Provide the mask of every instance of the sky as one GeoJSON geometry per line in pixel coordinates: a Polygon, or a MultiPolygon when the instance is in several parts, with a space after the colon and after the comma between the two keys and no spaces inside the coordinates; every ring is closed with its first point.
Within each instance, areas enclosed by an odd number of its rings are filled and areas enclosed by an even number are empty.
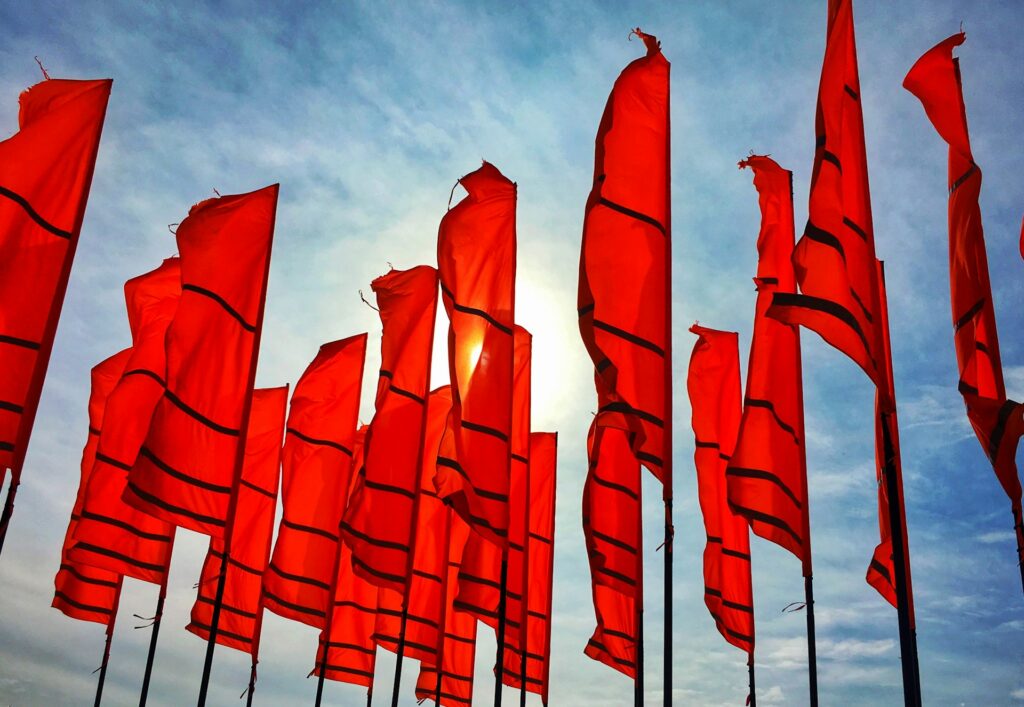
{"type": "MultiPolygon", "coordinates": [[[[796,222],[804,223],[813,153],[815,100],[825,39],[826,1],[641,2],[291,3],[257,9],[247,4],[38,2],[0,3],[0,137],[16,131],[18,93],[41,78],[35,55],[53,77],[115,79],[88,208],[12,523],[0,564],[0,703],[18,705],[86,704],[92,700],[103,641],[102,626],[70,620],[49,606],[87,429],[88,371],[94,364],[130,344],[121,285],[176,252],[168,224],[179,222],[197,200],[282,183],[257,384],[294,383],[321,343],[365,331],[371,333],[360,418],[369,422],[379,358],[380,322],[357,293],[389,268],[435,263],[436,233],[455,180],[488,159],[519,185],[517,320],[534,334],[533,429],[559,432],[551,705],[614,706],[632,701],[632,682],[581,653],[594,625],[581,518],[586,432],[596,405],[591,365],[578,334],[575,309],[582,217],[592,178],[594,136],[610,87],[621,68],[644,51],[627,33],[635,25],[658,36],[671,63],[675,444],[674,701],[682,705],[742,705],[746,695],[746,656],[720,638],[702,600],[701,556],[705,536],[697,504],[685,379],[694,323],[739,332],[744,371],[752,321],[759,215],[750,172],[735,167],[750,152],[769,154],[794,173],[796,222]]],[[[1017,148],[1024,121],[1023,5],[979,0],[858,1],[855,12],[877,251],[886,268],[924,704],[932,705],[1024,705],[1024,609],[1009,504],[967,423],[959,393],[950,317],[946,219],[946,149],[901,81],[919,55],[963,26],[969,39],[959,52],[975,158],[985,173],[981,202],[1009,396],[1024,397],[1024,269],[1017,243],[1024,203],[1024,152],[1017,148]]],[[[902,697],[896,613],[863,580],[877,536],[871,384],[855,365],[811,334],[804,334],[804,381],[821,703],[857,706],[897,704],[902,697]]],[[[756,537],[752,541],[759,700],[762,705],[807,705],[805,616],[781,610],[804,596],[798,560],[756,537]]],[[[181,531],[175,551],[149,704],[191,704],[198,692],[205,643],[184,631],[207,542],[203,536],[181,531]]],[[[309,704],[314,696],[315,630],[266,614],[256,704],[309,704]]],[[[126,579],[104,695],[108,704],[136,704],[149,634],[132,615],[152,615],[157,588],[126,579]]],[[[661,492],[651,476],[645,480],[646,702],[662,704],[661,492]]],[[[210,704],[235,705],[248,680],[249,656],[218,648],[210,704]]],[[[477,653],[476,703],[491,703],[494,638],[481,629],[477,653]]],[[[329,681],[324,704],[363,705],[364,689],[329,681]]],[[[390,695],[394,656],[379,651],[376,705],[390,695]]],[[[401,705],[411,705],[417,663],[406,660],[401,705]]],[[[446,383],[446,368],[435,363],[434,384],[446,383]]]]}

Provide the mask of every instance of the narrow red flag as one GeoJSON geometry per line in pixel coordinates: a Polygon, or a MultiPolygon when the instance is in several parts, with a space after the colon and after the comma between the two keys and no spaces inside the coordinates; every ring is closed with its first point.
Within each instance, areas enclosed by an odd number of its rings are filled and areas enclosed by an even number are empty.
{"type": "Polygon", "coordinates": [[[520,650],[505,649],[503,679],[506,684],[517,688],[521,686],[525,668],[526,690],[541,695],[543,704],[548,704],[550,659],[551,613],[554,548],[554,522],[557,455],[557,433],[538,432],[530,434],[529,478],[528,541],[526,554],[527,564],[525,582],[526,589],[521,620],[520,650]]]}
{"type": "MultiPolygon", "coordinates": [[[[216,643],[246,652],[257,658],[262,619],[261,582],[268,563],[278,494],[281,453],[288,388],[284,387],[254,390],[245,448],[245,455],[233,522],[230,528],[230,550],[227,560],[222,609],[216,634],[216,643]]],[[[187,630],[204,639],[208,639],[220,573],[224,564],[224,540],[212,537],[198,586],[198,598],[193,606],[187,630]]]]}
{"type": "Polygon", "coordinates": [[[447,567],[444,589],[443,634],[439,636],[439,646],[437,652],[441,657],[440,663],[422,660],[415,690],[417,700],[434,699],[437,705],[472,705],[477,625],[477,621],[472,615],[454,609],[453,604],[458,586],[458,569],[466,541],[471,534],[471,528],[459,517],[450,512],[451,525],[449,537],[447,567]]]}
{"type": "Polygon", "coordinates": [[[181,260],[182,292],[178,308],[166,334],[167,364],[166,390],[156,406],[146,440],[129,475],[124,500],[132,506],[157,518],[223,539],[248,412],[254,380],[263,315],[278,192],[277,184],[251,193],[210,199],[196,204],[175,232],[181,260]]]}
{"type": "MultiPolygon", "coordinates": [[[[326,679],[371,687],[374,679],[375,663],[375,642],[373,636],[376,618],[379,589],[354,571],[351,548],[346,543],[337,541],[336,554],[330,555],[335,573],[330,586],[331,608],[332,613],[320,634],[315,667],[311,674],[319,676],[323,666],[326,679]]],[[[366,426],[357,432],[353,442],[353,467],[361,467],[364,461],[366,426]]],[[[347,495],[351,493],[351,486],[345,489],[347,495]]]]}
{"type": "MultiPolygon", "coordinates": [[[[519,648],[521,599],[524,594],[523,579],[523,565],[525,561],[526,521],[529,505],[529,470],[532,334],[517,324],[514,328],[514,355],[513,402],[511,448],[512,460],[509,490],[509,525],[505,606],[506,626],[505,640],[513,648],[519,648]]],[[[474,532],[467,540],[459,570],[459,585],[455,606],[458,610],[470,613],[497,631],[501,598],[501,582],[502,548],[474,532]]]]}
{"type": "Polygon", "coordinates": [[[166,581],[173,545],[175,526],[129,506],[122,499],[130,469],[135,462],[148,430],[153,411],[164,390],[167,369],[164,342],[166,331],[174,315],[181,292],[180,266],[177,258],[169,258],[159,268],[125,282],[125,294],[133,343],[131,355],[124,372],[110,396],[106,408],[102,433],[99,438],[95,466],[85,494],[82,516],[75,530],[75,544],[69,555],[77,562],[103,568],[142,580],[162,585],[166,581]]]}
{"type": "Polygon", "coordinates": [[[8,467],[18,483],[64,298],[89,193],[112,81],[48,79],[24,91],[20,96],[19,132],[0,143],[0,372],[0,484],[8,467]]]}
{"type": "Polygon", "coordinates": [[[323,345],[298,382],[292,397],[283,454],[283,511],[273,555],[264,579],[263,591],[266,608],[281,616],[323,629],[335,567],[339,526],[348,499],[354,473],[353,456],[367,335],[359,335],[323,345]]]}
{"type": "Polygon", "coordinates": [[[939,134],[948,144],[948,209],[950,277],[954,339],[959,370],[959,388],[967,408],[967,414],[978,439],[989,458],[999,481],[1012,504],[1020,559],[1024,563],[1024,522],[1022,518],[1022,488],[1015,460],[1018,443],[1024,428],[1021,405],[1006,398],[979,201],[982,174],[971,152],[958,58],[952,56],[953,49],[966,41],[962,31],[941,42],[923,55],[913,66],[904,81],[903,86],[921,100],[928,117],[939,134]]]}
{"type": "Polygon", "coordinates": [[[69,556],[76,525],[80,521],[85,491],[94,465],[98,439],[102,429],[107,400],[131,355],[131,349],[126,349],[96,365],[91,372],[91,390],[88,407],[89,427],[87,441],[82,454],[80,483],[62,549],[60,567],[55,577],[55,592],[52,605],[71,618],[108,625],[114,620],[122,581],[121,575],[77,562],[69,556]]]}
{"type": "Polygon", "coordinates": [[[342,525],[342,537],[351,548],[355,570],[371,583],[404,593],[408,579],[407,574],[417,506],[418,485],[422,460],[427,397],[429,392],[431,355],[437,303],[438,276],[434,267],[420,266],[407,271],[393,270],[373,281],[383,328],[381,348],[382,356],[374,416],[367,433],[365,465],[356,471],[362,478],[348,504],[342,525]]]}
{"type": "Polygon", "coordinates": [[[794,233],[791,173],[766,156],[751,156],[739,165],[753,169],[761,214],[761,224],[758,239],[757,300],[740,431],[726,474],[729,504],[734,511],[747,518],[753,532],[787,549],[802,560],[805,576],[810,575],[811,559],[807,501],[800,340],[799,327],[786,325],[765,315],[776,293],[796,293],[796,283],[792,260],[794,233]]]}
{"type": "MultiPolygon", "coordinates": [[[[413,563],[407,592],[408,604],[404,648],[405,655],[411,658],[436,664],[445,600],[444,585],[447,568],[451,511],[437,495],[433,484],[437,451],[451,406],[451,391],[449,386],[444,386],[431,392],[428,398],[426,433],[424,439],[424,462],[420,471],[420,497],[413,551],[413,563]]],[[[379,593],[374,639],[381,646],[393,652],[397,651],[401,629],[402,593],[383,589],[379,593]]]]}
{"type": "Polygon", "coordinates": [[[705,603],[719,631],[728,642],[747,652],[752,662],[754,649],[754,618],[748,525],[745,518],[733,512],[727,503],[726,470],[735,448],[741,419],[741,386],[739,360],[738,334],[693,325],[690,331],[698,336],[690,361],[687,382],[692,411],[699,502],[707,537],[703,558],[705,603]]]}
{"type": "Polygon", "coordinates": [[[508,504],[512,403],[514,297],[516,258],[516,186],[486,161],[481,168],[459,180],[468,195],[447,213],[440,223],[438,238],[438,268],[445,309],[449,318],[449,363],[453,405],[439,458],[435,484],[438,492],[479,533],[498,545],[506,544],[509,518],[508,504]]]}

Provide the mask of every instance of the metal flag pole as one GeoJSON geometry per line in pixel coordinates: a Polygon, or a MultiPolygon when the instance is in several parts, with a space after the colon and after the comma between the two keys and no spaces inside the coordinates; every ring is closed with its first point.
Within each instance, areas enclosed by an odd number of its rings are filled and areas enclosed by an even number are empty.
{"type": "Polygon", "coordinates": [[[160,585],[156,611],[153,620],[151,637],[140,698],[139,707],[145,707],[148,697],[159,632],[161,624],[166,594],[167,582],[169,572],[165,572],[163,580],[160,585]]]}
{"type": "Polygon", "coordinates": [[[104,649],[101,666],[100,665],[94,704],[95,707],[100,707],[110,653],[112,640],[123,579],[123,576],[119,576],[117,582],[117,587],[115,599],[106,628],[106,632],[104,649]]]}

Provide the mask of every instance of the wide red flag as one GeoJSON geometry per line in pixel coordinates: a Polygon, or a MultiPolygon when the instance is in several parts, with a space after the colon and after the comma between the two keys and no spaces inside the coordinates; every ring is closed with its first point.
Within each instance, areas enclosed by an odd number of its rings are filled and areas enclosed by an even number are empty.
{"type": "Polygon", "coordinates": [[[167,368],[164,341],[167,329],[174,316],[181,291],[180,266],[177,258],[168,258],[159,268],[125,282],[125,294],[133,343],[132,352],[124,373],[108,399],[102,432],[99,438],[95,466],[86,491],[81,519],[75,530],[75,545],[69,555],[78,562],[104,568],[145,581],[165,584],[174,538],[174,525],[131,507],[122,500],[129,472],[137,457],[148,430],[153,411],[163,394],[167,368]]]}
{"type": "Polygon", "coordinates": [[[472,705],[477,625],[477,620],[470,614],[456,610],[453,606],[458,583],[458,570],[466,540],[471,534],[471,528],[459,517],[450,512],[451,524],[449,538],[446,576],[443,589],[445,598],[442,613],[443,632],[439,637],[437,653],[441,658],[440,663],[422,660],[415,690],[417,700],[433,699],[437,705],[472,705]]]}
{"type": "Polygon", "coordinates": [[[585,212],[579,276],[578,308],[580,333],[594,364],[599,404],[597,425],[628,430],[636,457],[663,482],[665,498],[671,498],[670,458],[666,458],[670,421],[669,377],[670,337],[669,66],[655,37],[638,32],[647,47],[647,55],[630,63],[615,82],[599,126],[596,142],[594,181],[585,212]]]}
{"type": "Polygon", "coordinates": [[[254,381],[263,316],[278,193],[277,184],[251,193],[210,199],[195,205],[177,230],[176,238],[181,261],[182,293],[175,316],[166,333],[167,367],[166,391],[155,408],[148,435],[129,476],[124,498],[131,506],[166,521],[222,539],[241,456],[254,381]]]}
{"type": "Polygon", "coordinates": [[[504,653],[504,670],[502,676],[505,683],[514,687],[520,687],[525,673],[526,690],[542,695],[542,704],[548,704],[550,660],[551,614],[554,549],[554,522],[557,455],[557,433],[538,432],[530,434],[528,533],[526,556],[527,565],[525,583],[526,589],[523,607],[520,644],[521,650],[506,649],[504,653]]]}
{"type": "Polygon", "coordinates": [[[765,315],[776,293],[796,293],[796,283],[792,260],[794,233],[791,173],[766,156],[751,156],[739,165],[753,169],[761,214],[761,223],[757,243],[758,255],[756,312],[750,349],[745,395],[738,439],[726,472],[728,500],[732,510],[748,519],[753,532],[787,549],[803,561],[805,577],[810,574],[811,559],[806,487],[806,472],[800,341],[799,327],[784,324],[765,315]]]}
{"type": "Polygon", "coordinates": [[[479,533],[499,545],[506,544],[509,518],[508,503],[512,412],[514,293],[516,262],[516,186],[486,161],[481,168],[459,180],[468,195],[447,212],[440,224],[438,238],[438,268],[445,309],[450,321],[448,342],[453,404],[439,458],[435,482],[438,493],[479,533]]]}
{"type": "Polygon", "coordinates": [[[430,369],[437,301],[438,277],[434,267],[420,266],[407,271],[393,270],[373,281],[383,328],[381,347],[382,360],[374,416],[367,433],[365,463],[358,471],[361,478],[346,509],[342,529],[343,540],[351,547],[356,570],[371,583],[404,593],[408,579],[407,575],[414,527],[427,412],[426,405],[430,382],[430,369]]]}
{"type": "MultiPolygon", "coordinates": [[[[375,642],[373,636],[376,619],[379,588],[354,571],[351,548],[345,543],[337,541],[335,554],[331,555],[333,575],[329,590],[331,599],[331,615],[327,617],[326,626],[320,633],[315,666],[311,674],[319,676],[323,667],[324,678],[373,688],[375,666],[375,642]]],[[[364,462],[366,429],[365,425],[356,434],[353,444],[353,465],[359,468],[364,462]]],[[[351,488],[346,488],[346,495],[351,493],[351,488]]]]}
{"type": "MultiPolygon", "coordinates": [[[[451,393],[449,385],[431,391],[427,404],[427,422],[424,440],[424,462],[420,471],[420,498],[417,516],[412,566],[408,585],[404,653],[411,658],[436,664],[440,637],[439,632],[443,618],[445,594],[444,589],[447,570],[450,540],[451,509],[438,497],[433,484],[438,445],[451,407],[451,393]]],[[[374,638],[377,643],[388,650],[397,651],[402,625],[402,593],[383,589],[379,593],[374,638]]]]}
{"type": "MultiPolygon", "coordinates": [[[[512,461],[509,491],[509,525],[505,603],[506,627],[505,640],[512,647],[519,648],[521,599],[524,594],[523,578],[528,511],[531,391],[532,334],[517,324],[514,329],[514,362],[512,431],[511,442],[512,461]]],[[[501,571],[503,552],[502,548],[474,532],[467,540],[459,570],[459,587],[454,606],[459,610],[469,612],[497,631],[501,599],[501,571]]]]}
{"type": "Polygon", "coordinates": [[[9,467],[18,483],[84,216],[112,81],[51,79],[31,87],[20,95],[19,132],[0,143],[0,372],[0,484],[9,467]]]}
{"type": "Polygon", "coordinates": [[[223,539],[212,538],[198,586],[198,594],[187,630],[208,640],[220,572],[225,570],[223,601],[216,634],[217,643],[257,656],[262,619],[261,584],[269,558],[277,500],[281,459],[281,447],[288,394],[288,387],[254,390],[245,448],[245,456],[229,538],[230,550],[224,569],[223,539]]]}
{"type": "Polygon", "coordinates": [[[982,174],[971,152],[958,58],[952,56],[953,49],[966,41],[962,32],[941,42],[923,55],[913,66],[903,82],[904,87],[920,99],[928,117],[939,134],[948,144],[948,209],[950,277],[954,339],[959,371],[959,389],[965,401],[968,417],[1001,485],[1011,501],[1020,556],[1024,563],[1024,522],[1022,518],[1022,489],[1015,460],[1017,446],[1024,427],[1021,405],[1006,398],[979,201],[982,174]]]}
{"type": "Polygon", "coordinates": [[[733,512],[727,503],[726,470],[735,448],[741,417],[741,385],[737,334],[694,325],[690,330],[698,336],[690,361],[687,384],[691,404],[699,501],[707,537],[703,559],[705,603],[723,637],[730,643],[747,652],[752,662],[754,649],[754,621],[748,525],[745,518],[733,512]]]}
{"type": "Polygon", "coordinates": [[[292,397],[283,454],[283,513],[272,558],[264,580],[263,589],[267,609],[286,618],[323,628],[335,566],[340,521],[348,499],[354,473],[353,456],[367,335],[358,335],[323,345],[298,382],[292,397]]]}
{"type": "Polygon", "coordinates": [[[91,370],[91,390],[88,407],[89,428],[87,441],[82,454],[80,483],[62,549],[60,567],[55,577],[55,592],[52,605],[71,618],[109,625],[115,617],[122,579],[118,573],[79,563],[69,556],[76,525],[80,522],[85,491],[94,466],[98,439],[103,427],[107,400],[131,355],[131,349],[126,349],[98,364],[91,370]]]}

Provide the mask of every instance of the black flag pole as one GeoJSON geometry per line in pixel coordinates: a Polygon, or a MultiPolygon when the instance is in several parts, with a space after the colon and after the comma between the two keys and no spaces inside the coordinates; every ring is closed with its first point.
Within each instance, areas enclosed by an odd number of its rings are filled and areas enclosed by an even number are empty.
{"type": "Polygon", "coordinates": [[[748,672],[749,688],[748,703],[749,707],[756,707],[755,675],[755,670],[753,654],[751,653],[748,660],[748,672]]]}
{"type": "Polygon", "coordinates": [[[318,666],[319,670],[315,702],[315,707],[320,707],[322,699],[329,654],[331,632],[335,603],[335,596],[337,589],[337,579],[340,567],[342,547],[341,532],[341,525],[339,521],[335,560],[327,603],[324,631],[323,650],[322,656],[318,666]]]}
{"type": "Polygon", "coordinates": [[[500,707],[502,702],[502,690],[504,670],[503,652],[506,632],[506,603],[508,571],[508,548],[507,544],[502,550],[500,585],[500,594],[498,610],[497,641],[495,673],[494,707],[500,707]]]}
{"type": "Polygon", "coordinates": [[[117,588],[115,598],[106,628],[105,635],[105,642],[101,665],[98,669],[99,673],[94,703],[95,707],[100,707],[107,669],[109,661],[112,640],[123,580],[123,576],[119,576],[117,582],[117,588]]]}
{"type": "Polygon", "coordinates": [[[664,556],[664,618],[663,704],[667,707],[672,705],[673,631],[673,540],[674,532],[672,515],[673,509],[673,445],[672,344],[672,278],[671,211],[671,110],[666,109],[666,158],[667,172],[666,176],[665,271],[665,328],[663,365],[665,390],[664,395],[662,472],[665,521],[663,544],[664,556]]]}
{"type": "Polygon", "coordinates": [[[637,575],[636,594],[634,598],[636,619],[635,636],[636,634],[635,654],[634,707],[643,707],[644,701],[644,650],[643,611],[643,530],[642,493],[643,467],[637,463],[637,550],[636,554],[637,562],[637,575]]]}
{"type": "Polygon", "coordinates": [[[1017,542],[1018,566],[1020,570],[1022,583],[1022,588],[1024,588],[1024,512],[1017,507],[1012,510],[1014,521],[1014,529],[1017,542]]]}
{"type": "Polygon", "coordinates": [[[151,636],[140,697],[139,707],[145,707],[148,697],[159,632],[161,624],[166,594],[167,580],[168,573],[165,572],[163,580],[160,585],[156,611],[153,619],[151,636]]]}

